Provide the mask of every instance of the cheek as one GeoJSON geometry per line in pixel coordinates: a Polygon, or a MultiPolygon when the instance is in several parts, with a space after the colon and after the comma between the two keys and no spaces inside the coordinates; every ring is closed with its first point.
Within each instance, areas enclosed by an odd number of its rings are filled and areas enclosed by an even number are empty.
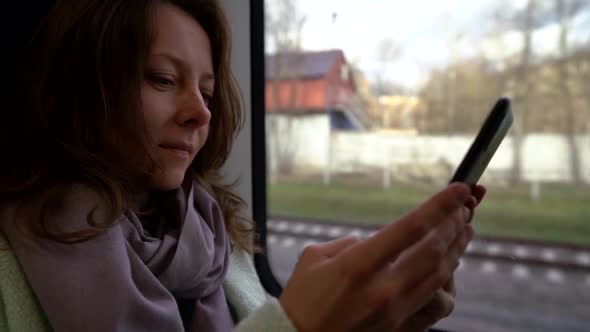
{"type": "Polygon", "coordinates": [[[208,138],[209,130],[209,124],[206,125],[198,129],[199,150],[203,149],[202,148],[205,144],[208,138]]]}
{"type": "Polygon", "coordinates": [[[142,87],[141,99],[142,105],[142,110],[144,121],[148,135],[153,138],[158,137],[158,133],[169,117],[173,115],[173,110],[171,102],[160,93],[156,92],[144,83],[144,87],[142,87]]]}

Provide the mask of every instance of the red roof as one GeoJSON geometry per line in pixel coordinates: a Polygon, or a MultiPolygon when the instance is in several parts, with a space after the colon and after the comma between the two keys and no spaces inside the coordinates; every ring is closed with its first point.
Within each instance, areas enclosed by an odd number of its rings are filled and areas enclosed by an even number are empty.
{"type": "Polygon", "coordinates": [[[324,51],[313,51],[291,52],[284,52],[265,56],[265,75],[267,80],[275,79],[278,75],[279,69],[284,72],[288,73],[291,78],[307,79],[323,77],[328,73],[337,59],[345,56],[341,50],[328,50],[324,51]]]}

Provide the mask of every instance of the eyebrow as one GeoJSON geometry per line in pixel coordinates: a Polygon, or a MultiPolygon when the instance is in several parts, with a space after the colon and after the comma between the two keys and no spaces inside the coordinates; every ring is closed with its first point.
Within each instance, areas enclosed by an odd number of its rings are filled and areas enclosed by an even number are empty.
{"type": "MultiPolygon", "coordinates": [[[[173,63],[175,67],[185,69],[189,67],[183,60],[175,56],[168,53],[158,53],[156,54],[152,54],[152,56],[157,57],[163,57],[167,59],[173,63]]],[[[209,81],[215,81],[215,76],[212,72],[207,72],[200,76],[201,81],[202,80],[209,81]]]]}

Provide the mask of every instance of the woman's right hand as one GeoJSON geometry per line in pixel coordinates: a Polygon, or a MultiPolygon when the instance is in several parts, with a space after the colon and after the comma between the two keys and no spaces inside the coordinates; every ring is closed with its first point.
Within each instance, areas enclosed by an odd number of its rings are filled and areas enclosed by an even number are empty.
{"type": "Polygon", "coordinates": [[[372,330],[375,326],[382,330],[395,330],[431,300],[436,292],[448,282],[459,263],[460,258],[473,234],[473,230],[468,223],[472,216],[475,199],[467,185],[455,183],[451,185],[399,220],[386,226],[369,238],[363,240],[348,237],[322,244],[308,246],[304,251],[290,279],[279,300],[286,313],[298,330],[303,332],[320,331],[343,331],[372,330]]]}

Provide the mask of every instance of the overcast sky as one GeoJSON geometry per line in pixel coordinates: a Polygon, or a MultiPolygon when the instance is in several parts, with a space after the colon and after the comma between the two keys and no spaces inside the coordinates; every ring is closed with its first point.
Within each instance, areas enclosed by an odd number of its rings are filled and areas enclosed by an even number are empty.
{"type": "MultiPolygon", "coordinates": [[[[485,40],[486,33],[492,25],[493,7],[499,0],[304,0],[298,0],[299,9],[307,18],[303,29],[302,38],[303,48],[307,50],[342,49],[348,60],[357,64],[370,77],[376,72],[385,72],[388,78],[406,86],[416,88],[427,79],[429,70],[433,67],[439,67],[445,65],[451,57],[450,44],[454,45],[456,57],[462,57],[484,53],[487,57],[502,56],[517,51],[520,46],[520,37],[514,33],[505,35],[502,42],[485,40]],[[380,41],[387,38],[397,41],[402,50],[398,59],[387,65],[377,62],[376,51],[380,41]],[[335,12],[336,19],[332,20],[335,12]]],[[[534,47],[538,52],[549,53],[554,52],[557,39],[557,26],[549,26],[535,34],[534,47]]],[[[527,0],[510,1],[510,6],[522,7],[527,0]]]]}

